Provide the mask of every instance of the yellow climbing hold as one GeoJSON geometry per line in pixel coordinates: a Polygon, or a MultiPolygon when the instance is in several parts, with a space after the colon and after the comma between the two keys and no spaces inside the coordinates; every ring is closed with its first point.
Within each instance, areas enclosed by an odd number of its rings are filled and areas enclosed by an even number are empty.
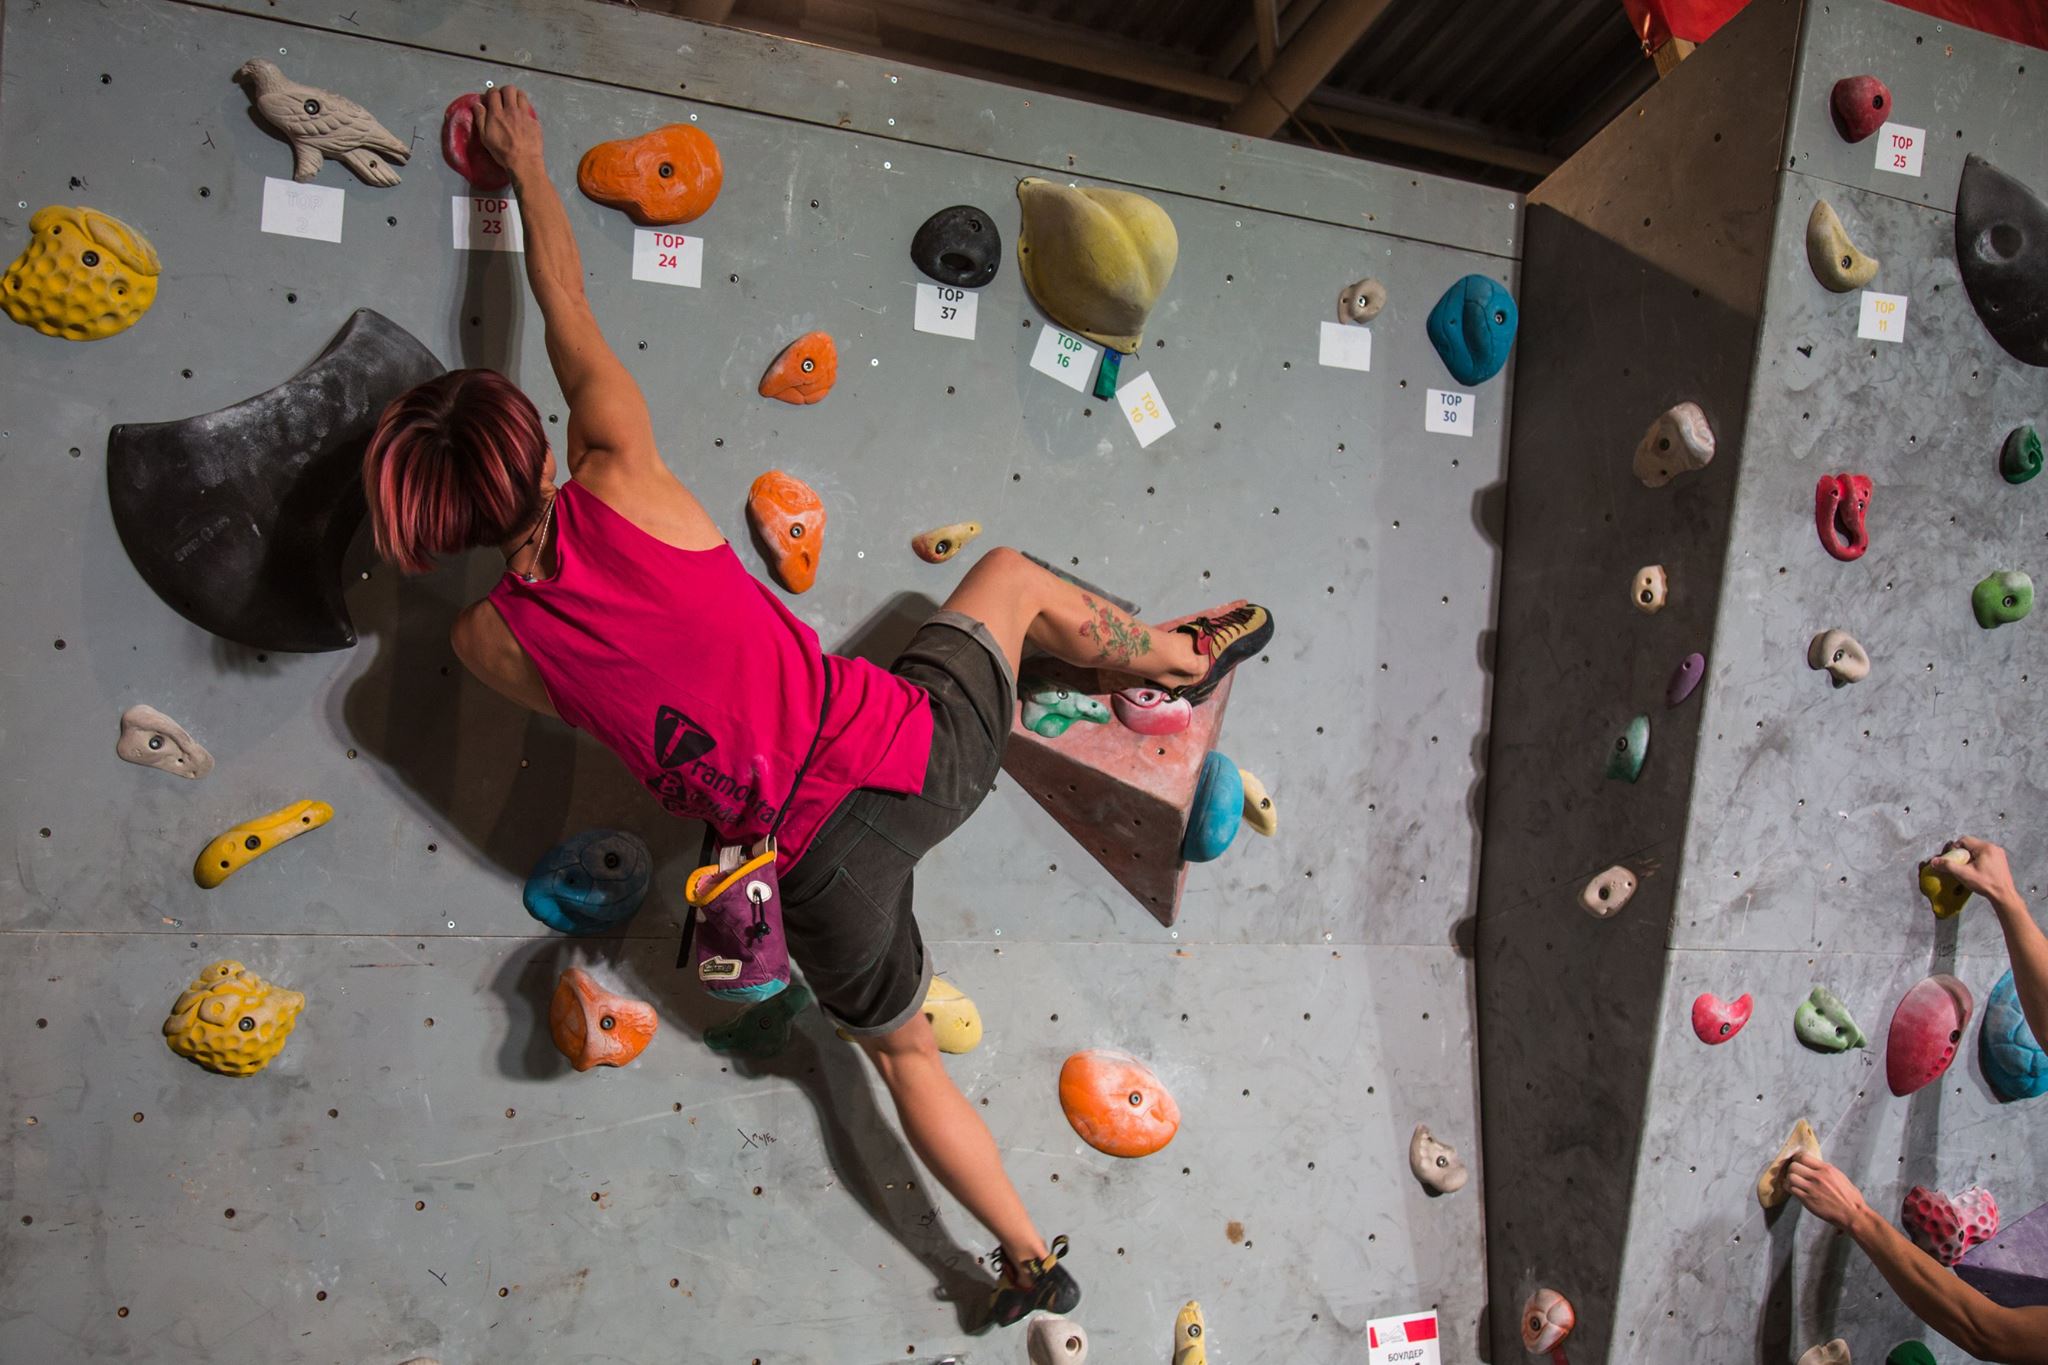
{"type": "Polygon", "coordinates": [[[49,336],[87,342],[111,336],[131,327],[148,310],[156,294],[162,264],[153,246],[136,230],[117,219],[89,208],[54,205],[41,209],[30,218],[31,241],[0,278],[0,306],[12,320],[49,336]]]}
{"type": "Polygon", "coordinates": [[[1270,796],[1259,779],[1247,770],[1240,768],[1239,772],[1244,790],[1242,812],[1244,823],[1257,833],[1270,837],[1277,833],[1277,810],[1270,796]]]}
{"type": "Polygon", "coordinates": [[[982,1020],[973,1001],[948,981],[935,977],[931,982],[922,1011],[931,1023],[939,1051],[962,1055],[980,1044],[983,1032],[982,1020]]]}
{"type": "Polygon", "coordinates": [[[1817,1161],[1824,1159],[1817,1136],[1807,1120],[1800,1117],[1777,1154],[1766,1166],[1757,1179],[1757,1196],[1760,1204],[1767,1210],[1780,1206],[1791,1196],[1787,1180],[1787,1169],[1792,1156],[1803,1153],[1817,1161]]]}
{"type": "Polygon", "coordinates": [[[982,534],[981,524],[971,521],[939,527],[919,534],[912,539],[911,544],[914,553],[928,563],[940,563],[950,559],[966,544],[982,534]]]}
{"type": "Polygon", "coordinates": [[[274,846],[327,823],[334,816],[333,808],[323,801],[305,800],[233,827],[211,842],[195,860],[194,879],[200,887],[212,889],[274,846]]]}
{"type": "Polygon", "coordinates": [[[1839,293],[1859,288],[1873,280],[1879,268],[1879,261],[1858,248],[1850,238],[1838,215],[1825,199],[1816,202],[1809,219],[1806,238],[1809,265],[1818,280],[1829,290],[1839,293]]]}
{"type": "Polygon", "coordinates": [[[281,1052],[306,1001],[303,994],[271,985],[235,960],[220,960],[206,967],[177,999],[162,1028],[168,1046],[178,1054],[217,1074],[241,1077],[261,1071],[281,1052]]]}
{"type": "Polygon", "coordinates": [[[1969,852],[1959,847],[1945,851],[1919,865],[1918,880],[1919,889],[1929,902],[1931,910],[1937,920],[1946,920],[1960,913],[1972,893],[1955,880],[1950,868],[1970,864],[1969,852]]]}
{"type": "Polygon", "coordinates": [[[1018,248],[1020,269],[1028,289],[1041,308],[1061,326],[1123,353],[1135,352],[1141,341],[1145,322],[1172,275],[1178,255],[1177,231],[1165,211],[1151,199],[1127,191],[1094,187],[1076,188],[1029,176],[1017,185],[1023,219],[1018,248]]]}
{"type": "Polygon", "coordinates": [[[1204,1318],[1199,1303],[1191,1300],[1187,1302],[1179,1312],[1175,1321],[1172,1365],[1206,1365],[1206,1342],[1204,1318]]]}

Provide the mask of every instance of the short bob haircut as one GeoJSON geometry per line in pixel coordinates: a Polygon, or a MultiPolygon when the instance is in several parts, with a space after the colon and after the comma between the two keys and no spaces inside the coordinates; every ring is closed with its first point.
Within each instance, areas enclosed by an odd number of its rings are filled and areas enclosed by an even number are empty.
{"type": "Polygon", "coordinates": [[[393,400],[382,413],[365,453],[362,475],[378,552],[409,574],[431,571],[436,556],[504,542],[538,514],[548,443],[540,417],[532,402],[504,376],[487,368],[459,369],[420,384],[393,400]]]}

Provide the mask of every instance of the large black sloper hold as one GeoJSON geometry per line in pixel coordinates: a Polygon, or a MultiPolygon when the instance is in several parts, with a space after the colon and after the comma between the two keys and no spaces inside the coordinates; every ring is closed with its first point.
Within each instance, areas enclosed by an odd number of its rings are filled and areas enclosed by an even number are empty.
{"type": "Polygon", "coordinates": [[[1954,223],[1956,257],[1966,292],[1988,331],[2012,356],[2030,365],[2048,367],[2048,206],[2023,184],[1976,155],[1967,156],[1959,184],[1954,223]]]}
{"type": "Polygon", "coordinates": [[[113,517],[124,547],[142,578],[173,609],[207,631],[254,649],[317,653],[354,646],[356,638],[342,592],[342,559],[366,512],[360,465],[367,441],[388,402],[445,369],[412,335],[371,309],[355,312],[319,357],[282,385],[216,412],[172,422],[116,425],[109,434],[107,469],[113,517]]]}
{"type": "Polygon", "coordinates": [[[927,219],[912,239],[911,257],[920,270],[939,283],[960,288],[980,288],[994,279],[1001,264],[1001,238],[993,220],[980,209],[966,204],[944,208],[927,219]]]}

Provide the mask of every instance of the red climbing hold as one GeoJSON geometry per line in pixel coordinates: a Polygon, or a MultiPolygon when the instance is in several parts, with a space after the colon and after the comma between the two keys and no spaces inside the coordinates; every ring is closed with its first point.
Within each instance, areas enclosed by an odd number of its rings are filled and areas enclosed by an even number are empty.
{"type": "Polygon", "coordinates": [[[1970,989],[1952,976],[1941,974],[1928,977],[1911,988],[1898,1006],[1890,1023],[1886,1054],[1886,1069],[1889,1088],[1896,1097],[1909,1095],[1940,1077],[1952,1062],[1974,1006],[1970,989]]]}
{"type": "Polygon", "coordinates": [[[1693,1002],[1691,1012],[1692,1027],[1701,1042],[1711,1046],[1726,1042],[1737,1034],[1751,1019],[1754,999],[1747,992],[1732,1002],[1726,1002],[1711,993],[1702,993],[1693,1002]]]}
{"type": "Polygon", "coordinates": [[[1884,82],[1874,75],[1861,75],[1844,78],[1836,82],[1831,93],[1830,110],[1834,124],[1839,134],[1850,143],[1860,142],[1875,133],[1890,116],[1891,94],[1884,82]]]}
{"type": "Polygon", "coordinates": [[[1836,559],[1849,562],[1859,558],[1868,550],[1869,540],[1866,525],[1866,515],[1872,491],[1872,483],[1866,476],[1853,474],[1823,475],[1816,485],[1815,506],[1816,529],[1823,547],[1836,559]]]}
{"type": "Polygon", "coordinates": [[[1994,1196],[1986,1189],[1975,1185],[1954,1196],[1916,1184],[1909,1192],[1902,1207],[1901,1222],[1912,1241],[1945,1266],[1953,1266],[1972,1247],[1997,1235],[2000,1216],[1994,1196]]]}
{"type": "Polygon", "coordinates": [[[482,146],[475,133],[475,116],[483,97],[473,92],[459,95],[445,109],[441,141],[444,160],[476,190],[491,191],[502,189],[511,183],[510,173],[482,146]]]}

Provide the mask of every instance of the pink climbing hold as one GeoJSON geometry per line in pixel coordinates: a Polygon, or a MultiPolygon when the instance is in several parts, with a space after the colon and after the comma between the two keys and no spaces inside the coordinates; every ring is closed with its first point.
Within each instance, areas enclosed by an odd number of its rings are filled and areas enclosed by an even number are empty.
{"type": "Polygon", "coordinates": [[[442,149],[445,161],[476,190],[491,191],[502,189],[510,184],[511,176],[482,145],[475,133],[475,115],[483,97],[473,92],[460,95],[446,107],[442,132],[442,149]]]}
{"type": "Polygon", "coordinates": [[[1953,1266],[1974,1246],[1996,1236],[1999,1226],[1999,1212],[1994,1196],[1980,1185],[1971,1187],[1954,1196],[1916,1184],[1909,1192],[1902,1207],[1901,1223],[1913,1242],[1944,1266],[1953,1266]]]}
{"type": "Polygon", "coordinates": [[[1890,1023],[1886,1053],[1887,1085],[1895,1096],[1906,1097],[1942,1076],[1953,1060],[1974,1005],[1970,989],[1953,976],[1937,973],[1912,986],[1898,1006],[1890,1023]]]}
{"type": "Polygon", "coordinates": [[[1869,546],[1866,516],[1873,488],[1869,477],[1855,474],[1822,475],[1816,486],[1815,505],[1816,529],[1824,549],[1833,557],[1843,562],[1861,558],[1869,546]]]}
{"type": "Polygon", "coordinates": [[[1702,653],[1694,652],[1686,656],[1674,671],[1667,685],[1666,700],[1668,707],[1674,707],[1685,701],[1703,680],[1706,662],[1702,653]]]}
{"type": "Polygon", "coordinates": [[[1734,1037],[1751,1019],[1754,999],[1747,992],[1732,1002],[1725,1002],[1711,993],[1701,993],[1691,1006],[1692,1027],[1701,1042],[1710,1046],[1725,1042],[1734,1037]]]}
{"type": "Polygon", "coordinates": [[[1192,704],[1184,698],[1171,697],[1165,691],[1150,687],[1133,687],[1112,694],[1112,704],[1117,720],[1126,728],[1145,735],[1170,735],[1185,731],[1192,722],[1192,704]]]}

